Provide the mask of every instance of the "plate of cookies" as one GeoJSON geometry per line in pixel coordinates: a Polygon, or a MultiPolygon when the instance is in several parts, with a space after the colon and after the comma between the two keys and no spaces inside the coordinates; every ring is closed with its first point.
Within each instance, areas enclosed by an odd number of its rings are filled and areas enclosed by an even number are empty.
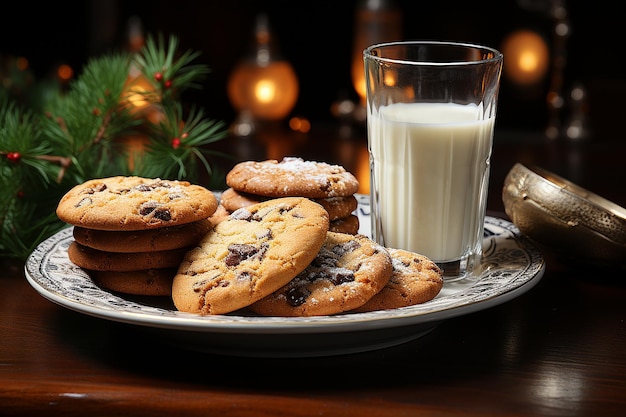
{"type": "Polygon", "coordinates": [[[358,181],[340,166],[286,157],[283,161],[243,162],[227,174],[229,189],[217,192],[186,182],[132,177],[116,177],[92,180],[74,187],[60,201],[56,213],[69,226],[42,242],[28,258],[24,268],[29,283],[46,299],[79,313],[133,325],[165,342],[208,353],[258,357],[311,357],[363,352],[398,345],[418,338],[434,329],[439,322],[501,304],[530,290],[541,279],[546,265],[538,249],[508,220],[486,216],[481,271],[474,276],[451,282],[445,281],[439,266],[423,255],[381,246],[370,239],[369,196],[357,193],[358,181]],[[280,180],[268,181],[266,174],[281,175],[280,180]]]}

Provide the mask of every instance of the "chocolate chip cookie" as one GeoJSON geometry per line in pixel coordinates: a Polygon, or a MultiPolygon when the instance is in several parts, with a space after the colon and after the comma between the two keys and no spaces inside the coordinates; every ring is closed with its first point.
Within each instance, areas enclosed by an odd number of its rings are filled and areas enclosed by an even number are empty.
{"type": "Polygon", "coordinates": [[[286,157],[281,160],[249,161],[239,163],[226,175],[226,184],[237,191],[269,197],[300,196],[310,198],[321,198],[349,196],[357,192],[359,184],[357,178],[341,166],[328,164],[323,162],[309,161],[294,157],[286,157]]]}
{"type": "Polygon", "coordinates": [[[58,218],[67,223],[84,228],[102,230],[143,230],[185,224],[207,218],[215,212],[218,202],[214,194],[206,188],[183,181],[118,176],[106,178],[89,180],[72,188],[61,198],[56,211],[58,218]]]}
{"type": "Polygon", "coordinates": [[[403,307],[423,303],[433,299],[438,295],[443,286],[442,270],[431,260],[426,256],[404,250],[387,248],[392,260],[393,270],[391,278],[384,288],[362,306],[353,311],[362,312],[403,307]]]}
{"type": "Polygon", "coordinates": [[[356,235],[328,232],[324,244],[310,265],[293,279],[275,292],[251,305],[250,309],[259,314],[267,316],[307,316],[330,315],[350,311],[363,305],[386,285],[392,275],[392,260],[387,250],[364,235],[356,235]]]}
{"type": "Polygon", "coordinates": [[[200,242],[198,246],[188,252],[174,277],[172,288],[172,299],[176,308],[181,311],[202,314],[225,314],[245,307],[275,291],[291,280],[313,260],[324,242],[329,225],[328,214],[322,206],[304,197],[284,197],[270,200],[239,209],[215,226],[200,242]]]}

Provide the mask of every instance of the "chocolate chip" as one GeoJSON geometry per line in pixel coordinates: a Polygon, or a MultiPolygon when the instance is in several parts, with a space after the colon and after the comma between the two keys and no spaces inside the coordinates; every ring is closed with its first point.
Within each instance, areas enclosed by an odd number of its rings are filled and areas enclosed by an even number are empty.
{"type": "Polygon", "coordinates": [[[320,268],[328,268],[335,267],[338,262],[338,256],[324,247],[322,247],[312,262],[312,266],[320,268]]]}
{"type": "Polygon", "coordinates": [[[258,246],[247,244],[231,244],[227,247],[229,252],[224,261],[227,266],[235,266],[239,265],[242,261],[253,258],[257,258],[261,261],[269,247],[269,244],[266,242],[258,246]]]}
{"type": "Polygon", "coordinates": [[[258,222],[262,221],[262,220],[264,216],[260,215],[257,211],[250,219],[247,220],[251,221],[255,221],[258,222]]]}
{"type": "Polygon", "coordinates": [[[310,295],[310,291],[303,287],[293,287],[286,292],[286,296],[288,304],[294,307],[298,306],[303,304],[310,295]]]}
{"type": "Polygon", "coordinates": [[[327,279],[335,285],[339,285],[350,282],[353,282],[355,278],[353,271],[343,268],[334,268],[329,270],[327,279]]]}
{"type": "Polygon", "coordinates": [[[134,187],[137,190],[143,192],[148,192],[158,188],[170,188],[170,184],[166,182],[160,181],[157,182],[140,184],[134,187]]]}
{"type": "Polygon", "coordinates": [[[102,183],[92,187],[90,187],[83,190],[82,193],[87,194],[94,194],[97,192],[101,192],[106,190],[107,189],[107,185],[103,183],[102,183]]]}
{"type": "Polygon", "coordinates": [[[170,221],[171,219],[171,215],[170,211],[166,208],[159,208],[154,211],[154,218],[156,218],[162,221],[170,221]]]}
{"type": "Polygon", "coordinates": [[[171,187],[170,183],[163,181],[159,181],[152,184],[153,189],[154,188],[169,188],[171,187]]]}
{"type": "Polygon", "coordinates": [[[158,207],[158,203],[157,203],[153,201],[143,203],[139,208],[139,212],[141,216],[146,216],[150,214],[158,207]]]}
{"type": "Polygon", "coordinates": [[[77,203],[75,205],[76,208],[85,206],[91,204],[92,202],[91,198],[87,197],[83,198],[77,203]]]}
{"type": "Polygon", "coordinates": [[[240,262],[253,256],[259,251],[259,248],[255,246],[247,244],[232,244],[227,247],[229,252],[225,259],[226,266],[237,266],[240,262]]]}
{"type": "Polygon", "coordinates": [[[271,229],[267,229],[262,232],[257,233],[257,236],[255,236],[259,239],[265,239],[270,240],[273,238],[271,229]]]}
{"type": "Polygon", "coordinates": [[[165,207],[160,207],[158,203],[153,201],[143,203],[139,208],[140,215],[145,216],[152,214],[152,217],[162,221],[171,221],[171,214],[169,210],[165,207]]]}
{"type": "Polygon", "coordinates": [[[241,209],[236,210],[232,213],[231,214],[231,218],[238,220],[243,220],[250,221],[252,217],[252,213],[244,208],[239,208],[241,209]]]}
{"type": "Polygon", "coordinates": [[[137,186],[136,185],[135,189],[141,192],[148,192],[152,190],[153,188],[146,184],[141,184],[137,186]]]}

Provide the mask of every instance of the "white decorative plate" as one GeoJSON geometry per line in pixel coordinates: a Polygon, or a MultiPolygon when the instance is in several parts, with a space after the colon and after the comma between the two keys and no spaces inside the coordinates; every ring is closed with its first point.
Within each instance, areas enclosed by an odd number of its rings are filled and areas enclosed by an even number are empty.
{"type": "MultiPolygon", "coordinates": [[[[25,270],[28,281],[42,296],[64,307],[95,317],[136,325],[151,332],[156,332],[164,341],[200,351],[232,355],[267,357],[305,357],[362,352],[392,346],[418,338],[434,328],[440,321],[485,309],[508,301],[531,289],[541,278],[545,269],[544,260],[537,248],[520,234],[516,226],[505,220],[487,216],[485,224],[484,250],[481,275],[472,278],[446,283],[436,298],[423,304],[393,310],[302,318],[263,317],[238,314],[202,316],[174,311],[170,299],[157,297],[134,297],[107,292],[95,285],[84,271],[70,262],[67,255],[67,248],[73,239],[71,228],[64,229],[40,244],[27,259],[25,270]]],[[[360,232],[369,235],[370,221],[369,196],[358,195],[359,205],[357,210],[361,226],[360,232]]]]}

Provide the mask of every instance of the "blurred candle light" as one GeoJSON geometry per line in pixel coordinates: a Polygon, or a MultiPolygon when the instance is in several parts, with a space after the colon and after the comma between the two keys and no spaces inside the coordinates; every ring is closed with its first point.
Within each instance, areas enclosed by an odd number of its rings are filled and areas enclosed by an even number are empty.
{"type": "Polygon", "coordinates": [[[548,70],[550,53],[546,41],[537,33],[528,29],[523,29],[510,33],[504,40],[502,44],[502,51],[506,58],[507,63],[504,67],[504,75],[508,77],[511,81],[519,85],[524,86],[536,84],[542,81],[546,75],[548,70]]]}
{"type": "Polygon", "coordinates": [[[295,106],[299,92],[298,78],[291,64],[280,55],[276,41],[270,27],[268,18],[264,13],[257,16],[254,31],[254,39],[250,52],[237,63],[228,80],[227,91],[230,102],[238,113],[237,118],[230,129],[235,135],[244,136],[254,133],[259,122],[268,121],[279,121],[285,119],[295,106]]]}

